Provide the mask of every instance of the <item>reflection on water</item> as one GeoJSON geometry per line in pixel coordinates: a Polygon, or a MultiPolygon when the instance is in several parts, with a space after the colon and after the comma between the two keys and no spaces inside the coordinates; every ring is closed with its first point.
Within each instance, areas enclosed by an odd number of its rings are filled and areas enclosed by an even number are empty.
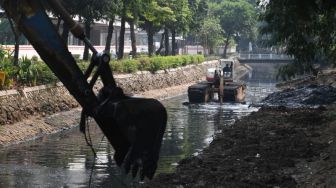
{"type": "MultiPolygon", "coordinates": [[[[77,129],[70,130],[59,134],[42,138],[28,143],[4,148],[0,148],[0,187],[87,187],[91,176],[92,185],[99,187],[131,187],[132,183],[132,179],[128,176],[124,175],[119,168],[117,168],[113,159],[113,148],[108,144],[106,139],[102,139],[102,135],[99,129],[94,124],[90,126],[91,128],[91,136],[98,156],[97,160],[93,167],[93,155],[90,149],[86,144],[82,135],[77,129]]],[[[188,156],[197,154],[210,143],[215,132],[219,131],[224,126],[231,126],[235,119],[246,115],[257,109],[249,108],[249,104],[257,102],[268,93],[274,90],[274,84],[248,83],[247,104],[225,104],[221,106],[215,103],[186,106],[181,104],[187,100],[186,96],[177,97],[163,102],[168,111],[169,120],[163,142],[158,172],[169,172],[173,171],[178,161],[188,156]]]]}
{"type": "Polygon", "coordinates": [[[221,126],[228,126],[232,124],[234,120],[247,114],[256,109],[254,108],[248,108],[248,104],[225,104],[221,106],[217,103],[213,103],[187,106],[182,105],[181,101],[187,101],[186,95],[181,97],[175,98],[165,102],[164,103],[168,110],[169,116],[169,121],[163,143],[159,167],[158,172],[171,172],[178,161],[193,154],[197,154],[212,141],[214,133],[219,130],[221,126]]]}
{"type": "MultiPolygon", "coordinates": [[[[0,187],[87,187],[91,173],[91,168],[93,164],[93,155],[90,149],[87,147],[82,135],[75,129],[60,134],[42,138],[28,143],[0,149],[0,187]]],[[[123,175],[117,167],[112,157],[113,151],[112,147],[107,142],[104,138],[101,142],[102,135],[97,126],[91,126],[92,137],[93,143],[100,143],[95,145],[97,153],[97,161],[94,167],[92,179],[97,187],[105,186],[122,187],[130,182],[129,177],[123,175]]]]}

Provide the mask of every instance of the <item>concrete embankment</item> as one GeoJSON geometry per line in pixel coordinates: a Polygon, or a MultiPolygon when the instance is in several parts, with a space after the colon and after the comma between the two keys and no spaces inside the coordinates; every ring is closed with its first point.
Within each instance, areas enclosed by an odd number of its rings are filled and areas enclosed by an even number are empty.
{"type": "MultiPolygon", "coordinates": [[[[6,145],[24,141],[73,127],[78,125],[80,111],[80,107],[73,97],[69,93],[61,83],[54,86],[39,86],[18,90],[0,91],[0,145],[6,145]]],[[[123,88],[126,93],[146,97],[160,99],[168,98],[186,93],[187,87],[196,81],[204,79],[205,71],[210,67],[215,67],[219,61],[210,61],[197,65],[190,65],[185,67],[157,72],[153,74],[149,72],[138,72],[134,74],[130,74],[116,75],[116,80],[119,86],[123,88]]],[[[101,87],[101,82],[94,87],[97,89],[101,87]]]]}

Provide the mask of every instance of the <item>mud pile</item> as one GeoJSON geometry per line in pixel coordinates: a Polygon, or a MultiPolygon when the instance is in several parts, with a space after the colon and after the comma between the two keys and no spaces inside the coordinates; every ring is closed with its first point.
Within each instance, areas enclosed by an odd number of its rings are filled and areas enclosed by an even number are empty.
{"type": "Polygon", "coordinates": [[[332,155],[328,149],[333,143],[335,135],[331,133],[336,131],[336,124],[329,124],[335,119],[328,111],[328,109],[321,107],[316,109],[304,108],[291,109],[284,107],[263,107],[257,112],[239,121],[233,126],[228,128],[224,128],[222,132],[201,155],[180,161],[176,172],[171,174],[161,174],[143,187],[297,187],[295,186],[309,187],[310,185],[331,187],[332,181],[336,179],[330,172],[336,169],[335,159],[328,158],[332,155]],[[320,170],[320,167],[313,167],[317,163],[329,163],[328,168],[320,170]],[[321,173],[323,178],[321,182],[321,173]],[[316,177],[320,178],[318,182],[316,177]]]}
{"type": "Polygon", "coordinates": [[[281,106],[281,105],[289,107],[297,107],[305,105],[313,106],[318,105],[325,105],[334,103],[336,100],[336,88],[333,87],[329,85],[317,85],[314,84],[306,86],[295,89],[286,89],[282,91],[276,92],[271,94],[266,98],[262,101],[262,104],[269,106],[281,106]]]}
{"type": "Polygon", "coordinates": [[[176,188],[197,187],[268,187],[272,188],[279,187],[294,187],[305,188],[320,187],[333,188],[336,184],[336,91],[336,73],[313,78],[309,77],[282,85],[285,90],[272,94],[265,99],[259,111],[239,120],[231,127],[224,127],[206,150],[201,154],[195,157],[190,157],[180,161],[175,173],[157,175],[153,180],[139,186],[142,187],[172,187],[176,188]]]}

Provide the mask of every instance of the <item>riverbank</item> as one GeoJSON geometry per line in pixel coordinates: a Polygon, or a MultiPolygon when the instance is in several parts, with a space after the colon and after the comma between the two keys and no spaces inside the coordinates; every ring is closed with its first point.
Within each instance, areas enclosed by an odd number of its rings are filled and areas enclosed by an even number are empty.
{"type": "MultiPolygon", "coordinates": [[[[80,110],[79,105],[62,85],[61,83],[55,86],[39,86],[20,90],[0,91],[0,146],[4,146],[18,143],[37,138],[46,135],[55,133],[75,127],[79,124],[80,110]]],[[[133,74],[116,75],[116,80],[119,86],[123,88],[126,93],[136,96],[161,100],[180,95],[186,94],[188,86],[199,80],[203,80],[207,68],[214,67],[218,64],[218,61],[210,61],[197,65],[191,65],[184,67],[162,71],[158,71],[155,75],[148,72],[140,72],[133,74]]],[[[238,78],[246,74],[249,69],[244,66],[237,66],[236,69],[238,78]]],[[[98,90],[101,86],[101,82],[94,87],[98,90]]]]}
{"type": "MultiPolygon", "coordinates": [[[[54,86],[46,86],[48,85],[24,88],[17,90],[0,91],[0,145],[8,145],[21,142],[57,132],[77,126],[79,122],[80,112],[79,104],[77,102],[62,84],[60,83],[54,86]]],[[[116,81],[119,87],[123,88],[125,93],[145,97],[161,99],[184,93],[188,85],[203,78],[207,69],[216,65],[219,61],[210,61],[197,65],[190,65],[183,67],[163,71],[159,71],[154,74],[147,71],[141,71],[134,74],[127,74],[115,75],[116,81]]],[[[102,83],[98,82],[93,89],[99,90],[102,86],[102,83]]]]}
{"type": "MultiPolygon", "coordinates": [[[[0,128],[0,145],[4,146],[23,142],[35,139],[45,135],[51,134],[66,130],[78,126],[80,119],[81,108],[78,107],[67,111],[63,111],[52,114],[34,115],[27,119],[22,120],[18,122],[9,124],[1,125],[0,128]]],[[[194,83],[188,83],[190,84],[185,84],[171,87],[167,88],[159,89],[136,93],[135,96],[139,96],[147,98],[154,98],[160,100],[170,98],[176,96],[185,94],[189,85],[194,83]]]]}
{"type": "MultiPolygon", "coordinates": [[[[306,104],[296,108],[286,107],[287,103],[279,106],[262,106],[259,111],[239,120],[232,127],[219,126],[224,127],[221,133],[217,134],[213,142],[200,155],[180,161],[175,173],[157,175],[153,180],[139,187],[252,187],[325,187],[330,188],[336,186],[336,98],[324,105],[313,104],[309,108],[306,104]]],[[[328,73],[315,78],[303,79],[281,84],[281,87],[294,90],[302,89],[302,87],[315,88],[335,86],[336,73],[328,73]]],[[[323,97],[323,93],[314,90],[307,95],[312,99],[319,94],[323,97]]],[[[273,97],[286,96],[288,100],[292,100],[289,95],[284,95],[288,89],[273,95],[273,97]]]]}

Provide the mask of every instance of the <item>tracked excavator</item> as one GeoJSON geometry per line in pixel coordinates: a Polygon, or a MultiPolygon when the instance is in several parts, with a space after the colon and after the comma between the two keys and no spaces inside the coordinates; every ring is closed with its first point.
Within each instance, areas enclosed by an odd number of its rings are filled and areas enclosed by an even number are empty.
{"type": "Polygon", "coordinates": [[[62,5],[58,0],[46,0],[42,3],[40,0],[0,0],[1,6],[5,11],[6,15],[14,22],[17,28],[22,32],[44,61],[78,102],[82,108],[80,127],[81,131],[85,132],[86,119],[91,116],[96,122],[115,150],[114,157],[116,164],[124,169],[126,173],[132,172],[133,176],[139,175],[141,179],[146,177],[151,179],[156,171],[160,148],[167,121],[167,114],[163,105],[155,99],[137,98],[126,96],[121,88],[116,83],[109,65],[110,57],[108,52],[98,52],[90,42],[80,25],[74,21],[62,5]],[[48,16],[44,7],[44,3],[48,3],[55,13],[60,16],[70,29],[73,35],[84,42],[92,52],[92,58],[89,66],[86,71],[82,72],[48,16]],[[98,94],[94,92],[93,87],[100,77],[103,85],[98,94]]]}

